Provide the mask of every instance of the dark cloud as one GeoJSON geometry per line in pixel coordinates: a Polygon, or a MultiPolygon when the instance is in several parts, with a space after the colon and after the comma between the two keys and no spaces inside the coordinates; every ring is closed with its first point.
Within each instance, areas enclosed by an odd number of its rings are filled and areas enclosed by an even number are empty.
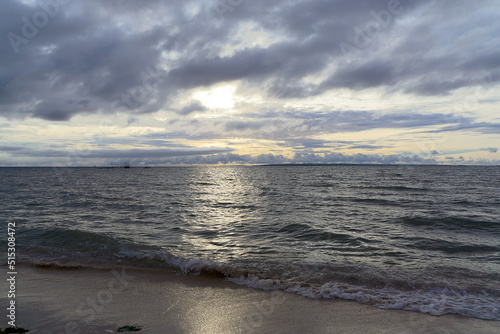
{"type": "Polygon", "coordinates": [[[234,130],[238,131],[251,130],[259,130],[263,128],[263,127],[267,125],[267,121],[228,121],[225,126],[226,130],[230,131],[234,130]]]}
{"type": "Polygon", "coordinates": [[[477,123],[469,122],[464,122],[457,125],[452,125],[444,127],[438,130],[432,130],[426,132],[439,132],[460,131],[464,131],[466,130],[478,132],[486,134],[495,134],[500,133],[500,123],[495,123],[481,122],[477,123]]]}
{"type": "Polygon", "coordinates": [[[409,129],[440,125],[452,127],[459,125],[466,126],[471,123],[471,118],[449,114],[443,114],[439,113],[429,114],[412,113],[405,111],[383,114],[367,111],[334,111],[308,112],[304,110],[292,110],[284,112],[277,112],[269,111],[261,114],[255,113],[243,114],[246,120],[230,121],[226,122],[226,131],[237,131],[240,136],[253,138],[262,137],[264,133],[272,134],[273,139],[287,141],[292,146],[317,147],[324,146],[325,142],[315,141],[305,138],[322,133],[357,132],[381,128],[396,128],[409,129]],[[250,132],[247,130],[255,130],[250,132]]]}
{"type": "Polygon", "coordinates": [[[356,68],[344,68],[339,70],[328,79],[321,84],[319,88],[320,92],[333,88],[343,88],[345,87],[358,90],[361,89],[395,84],[398,79],[393,73],[394,69],[391,64],[383,63],[374,63],[370,64],[365,64],[356,68]]]}
{"type": "Polygon", "coordinates": [[[0,151],[2,152],[6,152],[19,151],[24,149],[24,147],[16,146],[0,146],[0,151]]]}
{"type": "MultiPolygon", "coordinates": [[[[398,90],[417,95],[442,95],[462,87],[478,86],[481,78],[490,74],[492,86],[500,80],[498,7],[494,1],[417,1],[403,0],[391,12],[389,0],[335,1],[311,0],[294,1],[247,1],[217,19],[213,1],[106,1],[69,1],[47,16],[46,22],[39,21],[39,27],[34,26],[37,13],[43,10],[39,4],[31,6],[18,1],[10,1],[3,5],[0,15],[0,32],[5,36],[0,43],[3,65],[0,71],[0,114],[9,117],[32,117],[55,121],[66,121],[79,113],[149,113],[167,108],[173,97],[181,96],[184,90],[238,79],[263,89],[269,94],[285,99],[315,95],[337,88],[363,89],[381,87],[390,91],[398,90]],[[263,32],[283,37],[280,41],[266,47],[249,44],[232,52],[223,51],[240,43],[235,37],[238,29],[251,23],[263,32]],[[353,46],[356,51],[347,57],[339,46],[343,43],[353,46]],[[313,84],[306,80],[309,76],[326,75],[326,80],[313,84]],[[365,44],[359,45],[361,35],[365,35],[365,44]],[[198,6],[198,11],[189,11],[192,6],[198,6]]],[[[193,104],[177,111],[181,116],[204,110],[193,104]]]]}
{"type": "Polygon", "coordinates": [[[196,101],[180,109],[174,111],[177,113],[181,115],[188,115],[194,112],[201,112],[207,110],[207,108],[200,103],[196,101]]]}

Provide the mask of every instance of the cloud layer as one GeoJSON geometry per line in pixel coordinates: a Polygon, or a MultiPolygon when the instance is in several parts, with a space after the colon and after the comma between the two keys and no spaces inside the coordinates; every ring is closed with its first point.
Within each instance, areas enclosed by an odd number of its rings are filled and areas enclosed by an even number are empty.
{"type": "Polygon", "coordinates": [[[328,162],[363,160],[377,162],[403,162],[416,154],[428,159],[462,151],[496,154],[500,131],[500,118],[491,111],[497,110],[499,99],[495,96],[500,78],[500,10],[496,1],[490,0],[361,0],[353,1],[295,0],[291,1],[229,0],[144,1],[18,0],[4,4],[0,13],[0,52],[2,63],[0,70],[0,137],[3,157],[12,158],[63,158],[85,139],[81,136],[44,134],[43,126],[62,123],[69,134],[86,119],[87,125],[102,118],[125,119],[116,131],[110,127],[98,144],[92,143],[92,152],[84,159],[156,159],[184,163],[208,160],[257,162],[267,158],[277,162],[309,162],[307,153],[328,162]],[[454,142],[455,147],[437,147],[445,141],[435,138],[438,134],[454,142]],[[463,143],[456,139],[463,134],[475,137],[463,143]],[[63,137],[64,145],[54,149],[56,138],[63,137]],[[29,139],[25,133],[34,130],[38,137],[29,139]],[[27,130],[26,123],[43,122],[27,130]],[[282,158],[285,151],[296,158],[282,158]],[[429,148],[406,151],[422,145],[429,148]]]}
{"type": "MultiPolygon", "coordinates": [[[[44,6],[17,1],[5,4],[0,15],[0,30],[9,38],[3,38],[0,47],[3,63],[8,64],[0,70],[0,115],[12,117],[34,117],[50,120],[68,120],[76,114],[125,112],[132,113],[151,113],[168,107],[172,99],[185,90],[238,80],[263,88],[265,94],[283,99],[317,95],[334,89],[345,88],[356,90],[378,87],[418,95],[442,95],[463,87],[477,86],[487,73],[494,83],[500,79],[500,69],[498,5],[493,1],[412,1],[408,0],[346,1],[245,1],[230,10],[217,10],[217,2],[144,0],[139,4],[133,1],[63,1],[49,0],[44,6]],[[242,44],[236,35],[247,26],[249,38],[258,31],[269,39],[280,36],[275,42],[265,46],[242,44]]],[[[179,110],[179,114],[188,114],[197,108],[189,107],[179,110]]]]}

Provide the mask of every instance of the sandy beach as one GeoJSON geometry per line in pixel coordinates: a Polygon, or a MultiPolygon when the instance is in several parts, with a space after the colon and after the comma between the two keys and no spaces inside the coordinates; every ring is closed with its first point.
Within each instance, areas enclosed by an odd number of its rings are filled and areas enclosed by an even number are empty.
{"type": "MultiPolygon", "coordinates": [[[[343,300],[314,300],[281,291],[265,291],[239,286],[217,277],[180,276],[173,273],[121,268],[110,270],[43,268],[25,266],[18,269],[17,302],[17,325],[29,329],[31,333],[100,333],[115,332],[120,326],[131,325],[143,327],[141,333],[496,333],[500,332],[500,322],[475,319],[453,315],[435,316],[414,312],[395,310],[382,310],[371,306],[343,300]]],[[[2,294],[2,302],[5,306],[5,294],[2,294]]]]}

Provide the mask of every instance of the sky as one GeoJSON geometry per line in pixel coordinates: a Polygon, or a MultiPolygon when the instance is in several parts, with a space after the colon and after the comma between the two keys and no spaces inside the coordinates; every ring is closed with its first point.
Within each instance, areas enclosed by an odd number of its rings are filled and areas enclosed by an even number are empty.
{"type": "Polygon", "coordinates": [[[118,164],[128,161],[132,165],[317,163],[450,164],[500,164],[500,8],[497,1],[436,0],[214,0],[98,0],[9,0],[3,3],[0,17],[0,166],[85,166],[118,164]]]}

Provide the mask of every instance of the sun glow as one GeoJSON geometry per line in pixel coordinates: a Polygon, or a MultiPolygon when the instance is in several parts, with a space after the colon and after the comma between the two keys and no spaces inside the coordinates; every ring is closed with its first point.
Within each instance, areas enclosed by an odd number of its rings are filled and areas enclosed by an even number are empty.
{"type": "Polygon", "coordinates": [[[199,91],[193,94],[193,98],[200,101],[202,104],[211,109],[233,109],[235,104],[234,95],[236,88],[234,85],[223,85],[221,86],[217,86],[210,89],[206,90],[199,91]]]}

